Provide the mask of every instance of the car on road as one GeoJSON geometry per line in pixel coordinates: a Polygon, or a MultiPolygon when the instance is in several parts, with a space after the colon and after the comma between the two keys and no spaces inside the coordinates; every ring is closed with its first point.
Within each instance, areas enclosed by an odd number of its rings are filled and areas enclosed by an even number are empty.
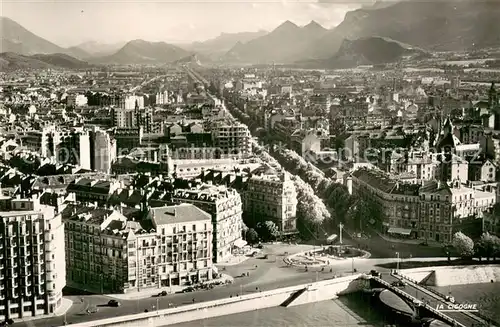
{"type": "Polygon", "coordinates": [[[8,319],[2,322],[0,322],[0,326],[3,326],[1,327],[5,326],[12,325],[14,324],[14,320],[12,319],[8,319]]]}
{"type": "Polygon", "coordinates": [[[370,275],[375,277],[379,277],[381,276],[380,272],[379,272],[376,270],[371,270],[370,273],[370,275]]]}
{"type": "Polygon", "coordinates": [[[397,287],[404,288],[406,285],[406,283],[400,280],[399,280],[392,282],[391,285],[397,287]]]}
{"type": "Polygon", "coordinates": [[[97,313],[99,311],[97,307],[96,306],[92,306],[87,309],[87,313],[90,314],[97,313]]]}
{"type": "Polygon", "coordinates": [[[108,302],[108,306],[113,307],[120,307],[121,305],[121,303],[119,301],[115,300],[111,300],[109,301],[108,302]]]}
{"type": "Polygon", "coordinates": [[[163,291],[157,294],[159,295],[156,296],[160,297],[167,296],[168,295],[167,291],[163,291]]]}
{"type": "Polygon", "coordinates": [[[196,289],[194,287],[190,286],[185,288],[184,288],[182,292],[185,293],[194,292],[196,289]]]}

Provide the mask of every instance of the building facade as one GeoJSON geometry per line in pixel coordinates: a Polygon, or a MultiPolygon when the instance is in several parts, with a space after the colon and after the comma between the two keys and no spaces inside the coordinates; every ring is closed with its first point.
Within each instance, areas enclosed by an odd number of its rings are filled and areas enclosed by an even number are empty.
{"type": "Polygon", "coordinates": [[[67,227],[66,240],[67,284],[80,289],[85,289],[103,293],[112,292],[131,292],[154,288],[159,289],[172,286],[178,286],[205,281],[212,279],[212,228],[210,215],[189,203],[173,206],[161,207],[149,209],[146,219],[139,221],[128,220],[120,211],[88,207],[72,208],[63,213],[64,222],[67,227]]]}
{"type": "Polygon", "coordinates": [[[65,285],[64,227],[59,216],[55,216],[53,208],[41,205],[37,198],[29,199],[19,199],[1,198],[0,203],[0,226],[1,268],[0,273],[2,277],[0,284],[0,292],[2,300],[0,307],[0,320],[26,318],[39,315],[52,314],[62,305],[62,290],[65,285]]]}
{"type": "Polygon", "coordinates": [[[276,223],[280,231],[284,235],[296,233],[297,229],[296,223],[297,195],[295,186],[286,171],[278,175],[270,174],[255,175],[250,178],[247,183],[247,188],[243,196],[243,209],[255,223],[271,220],[276,223]]]}
{"type": "Polygon", "coordinates": [[[240,195],[236,190],[220,186],[203,185],[198,188],[187,190],[183,189],[175,190],[171,200],[175,203],[189,203],[193,204],[212,215],[213,233],[213,256],[214,262],[220,262],[230,257],[235,246],[241,245],[243,228],[242,211],[242,201],[240,195]]]}
{"type": "Polygon", "coordinates": [[[447,243],[451,242],[454,232],[462,229],[466,229],[468,225],[478,225],[478,219],[482,219],[483,213],[491,209],[496,202],[496,195],[495,190],[488,191],[470,187],[461,183],[458,179],[450,182],[445,182],[438,180],[422,181],[418,184],[403,184],[390,178],[382,172],[366,169],[359,169],[352,174],[352,179],[354,192],[366,196],[380,204],[383,212],[383,219],[384,231],[393,234],[398,234],[415,238],[447,243]]]}
{"type": "Polygon", "coordinates": [[[252,153],[252,147],[250,131],[247,126],[236,121],[221,120],[213,122],[210,128],[212,133],[212,137],[214,144],[219,150],[221,154],[228,155],[235,157],[246,157],[252,153]]]}

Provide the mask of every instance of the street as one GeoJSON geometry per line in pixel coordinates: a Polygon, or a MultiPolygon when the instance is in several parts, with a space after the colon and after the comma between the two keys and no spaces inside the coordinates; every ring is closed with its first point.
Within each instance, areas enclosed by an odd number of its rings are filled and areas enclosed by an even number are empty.
{"type": "MultiPolygon", "coordinates": [[[[300,245],[271,244],[264,247],[262,255],[268,254],[268,259],[251,258],[237,265],[220,268],[221,272],[234,276],[238,276],[245,272],[249,272],[249,277],[240,277],[235,279],[233,284],[219,287],[209,290],[187,293],[174,294],[163,297],[152,297],[136,300],[120,300],[122,305],[118,308],[106,306],[111,297],[102,295],[68,296],[74,303],[66,315],[66,322],[72,323],[109,318],[114,316],[131,314],[160,309],[166,309],[169,305],[178,306],[192,303],[193,299],[197,302],[209,301],[252,292],[268,290],[332,278],[335,275],[347,274],[352,273],[353,266],[359,272],[367,272],[374,268],[385,273],[390,270],[374,267],[379,264],[393,262],[395,258],[381,259],[361,259],[333,261],[331,265],[321,272],[321,268],[309,268],[307,272],[303,267],[297,267],[287,266],[283,261],[285,252],[292,253],[309,250],[314,246],[300,245]],[[89,315],[86,310],[97,306],[98,311],[89,315]]],[[[16,323],[14,326],[62,326],[65,316],[61,316],[16,323]]],[[[421,260],[435,261],[443,258],[426,258],[421,260]]]]}

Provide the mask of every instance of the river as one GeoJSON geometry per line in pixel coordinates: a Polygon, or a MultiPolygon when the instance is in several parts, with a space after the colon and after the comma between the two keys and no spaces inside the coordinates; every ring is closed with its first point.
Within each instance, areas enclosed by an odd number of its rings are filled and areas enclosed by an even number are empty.
{"type": "Polygon", "coordinates": [[[384,318],[380,316],[378,312],[373,312],[370,307],[357,301],[350,300],[344,298],[333,300],[320,302],[286,308],[282,307],[278,307],[223,316],[179,324],[172,326],[181,327],[198,327],[202,326],[213,327],[271,327],[280,326],[287,327],[291,326],[298,327],[343,327],[356,326],[377,327],[385,325],[384,318]],[[361,311],[363,317],[358,316],[361,311]]]}
{"type": "MultiPolygon", "coordinates": [[[[359,297],[353,295],[346,297],[342,297],[338,299],[285,308],[277,307],[217,317],[174,325],[178,327],[197,327],[201,326],[212,327],[271,327],[278,326],[287,327],[291,326],[296,327],[339,327],[358,326],[375,327],[384,326],[396,323],[384,315],[379,310],[373,309],[371,305],[359,297]]],[[[469,303],[478,303],[482,313],[500,321],[499,307],[500,301],[500,283],[484,284],[457,285],[449,287],[435,288],[444,293],[450,291],[461,301],[469,303]]]]}

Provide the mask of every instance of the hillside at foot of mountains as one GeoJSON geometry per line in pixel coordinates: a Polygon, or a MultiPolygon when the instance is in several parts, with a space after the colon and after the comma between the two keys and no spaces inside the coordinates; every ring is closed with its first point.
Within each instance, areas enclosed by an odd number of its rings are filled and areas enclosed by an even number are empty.
{"type": "Polygon", "coordinates": [[[0,71],[9,71],[21,69],[43,69],[54,68],[77,69],[87,68],[91,66],[87,62],[77,59],[65,54],[55,53],[57,54],[38,54],[27,56],[11,52],[0,53],[0,71]]]}

